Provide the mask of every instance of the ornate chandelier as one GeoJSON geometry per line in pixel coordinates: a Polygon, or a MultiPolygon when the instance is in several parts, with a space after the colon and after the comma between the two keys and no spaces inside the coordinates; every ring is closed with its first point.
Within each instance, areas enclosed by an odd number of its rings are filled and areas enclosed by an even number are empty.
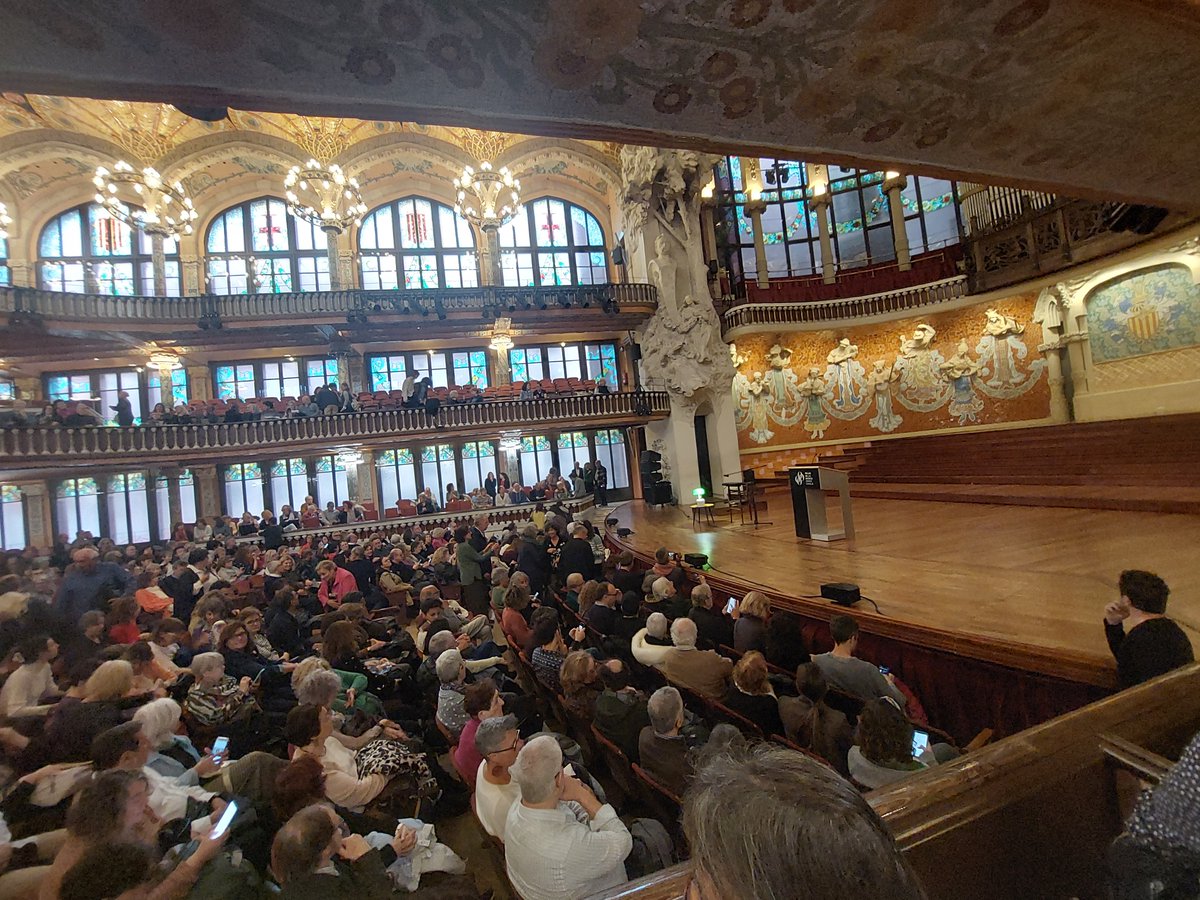
{"type": "Polygon", "coordinates": [[[518,430],[513,431],[502,431],[499,443],[499,449],[503,451],[516,451],[521,449],[522,443],[522,433],[518,430]]]}
{"type": "Polygon", "coordinates": [[[505,166],[495,171],[489,161],[482,161],[478,170],[469,165],[464,167],[463,174],[454,180],[457,196],[455,211],[464,218],[484,230],[497,229],[510,221],[520,208],[520,183],[505,166]]]}
{"type": "Polygon", "coordinates": [[[172,381],[172,375],[173,371],[182,367],[182,363],[175,352],[163,349],[154,349],[150,352],[149,359],[150,365],[158,371],[162,384],[169,385],[172,381]]]}
{"type": "Polygon", "coordinates": [[[121,159],[110,170],[103,166],[97,168],[92,180],[97,190],[94,200],[114,218],[151,235],[160,235],[165,238],[191,233],[197,213],[179,181],[169,185],[153,167],[146,167],[139,171],[121,159]]]}
{"type": "Polygon", "coordinates": [[[11,216],[7,212],[6,204],[0,202],[0,240],[7,240],[8,236],[8,229],[12,222],[11,216]]]}
{"type": "Polygon", "coordinates": [[[499,353],[504,353],[515,345],[512,337],[511,318],[501,317],[496,319],[493,328],[489,347],[499,353]]]}
{"type": "Polygon", "coordinates": [[[285,178],[284,185],[289,209],[294,215],[319,227],[327,233],[337,234],[360,224],[367,210],[356,179],[346,177],[340,166],[336,164],[323,165],[315,159],[310,159],[304,167],[294,165],[285,178]]]}

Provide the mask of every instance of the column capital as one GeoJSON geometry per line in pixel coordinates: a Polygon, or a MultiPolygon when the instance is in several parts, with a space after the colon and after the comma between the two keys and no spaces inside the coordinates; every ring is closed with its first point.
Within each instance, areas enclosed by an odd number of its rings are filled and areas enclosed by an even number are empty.
{"type": "Polygon", "coordinates": [[[766,211],[767,205],[763,199],[759,198],[752,200],[747,200],[744,204],[744,209],[747,215],[760,215],[766,211]]]}
{"type": "Polygon", "coordinates": [[[893,171],[886,171],[884,179],[881,186],[884,191],[888,192],[894,189],[898,190],[902,190],[906,188],[908,183],[906,174],[893,171]]]}

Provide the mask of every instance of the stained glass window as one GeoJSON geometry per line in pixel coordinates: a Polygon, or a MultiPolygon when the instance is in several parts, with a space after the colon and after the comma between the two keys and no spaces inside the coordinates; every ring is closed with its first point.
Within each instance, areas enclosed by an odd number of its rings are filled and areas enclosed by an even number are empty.
{"type": "Polygon", "coordinates": [[[453,380],[455,385],[473,385],[481,390],[488,387],[488,376],[487,353],[483,350],[453,352],[452,356],[453,368],[453,380]]]}
{"type": "Polygon", "coordinates": [[[522,484],[527,486],[535,484],[545,478],[554,464],[551,441],[547,436],[541,435],[527,436],[522,438],[519,456],[522,484]]]}
{"type": "Polygon", "coordinates": [[[226,514],[230,516],[239,517],[245,512],[249,512],[258,517],[265,508],[263,479],[261,467],[257,462],[227,465],[223,470],[223,479],[225,488],[226,514]]]}
{"type": "Polygon", "coordinates": [[[488,474],[496,475],[496,454],[494,442],[489,441],[465,442],[461,448],[461,452],[463,471],[463,482],[461,489],[465,493],[482,487],[488,474]]]}
{"type": "MultiPolygon", "coordinates": [[[[38,283],[45,290],[129,296],[154,294],[153,266],[151,239],[110,215],[103,207],[93,203],[69,210],[53,218],[43,227],[39,240],[38,283]]],[[[168,296],[180,296],[180,280],[177,242],[172,238],[164,242],[168,296]]]]}
{"type": "Polygon", "coordinates": [[[595,216],[578,206],[556,198],[545,197],[526,204],[514,219],[500,229],[502,283],[507,286],[539,286],[601,284],[608,282],[607,251],[603,230],[595,216]]]}
{"type": "Polygon", "coordinates": [[[381,206],[367,215],[359,232],[360,267],[364,289],[375,290],[476,287],[479,283],[475,239],[469,223],[446,205],[421,197],[409,197],[381,206]]]}
{"type": "Polygon", "coordinates": [[[910,251],[914,255],[943,247],[960,241],[961,222],[956,183],[949,181],[921,176],[908,175],[901,196],[910,251]]]}
{"type": "Polygon", "coordinates": [[[18,486],[10,484],[0,484],[0,549],[9,550],[25,549],[27,538],[24,502],[24,495],[18,486]]]}
{"type": "Polygon", "coordinates": [[[193,524],[197,521],[194,478],[191,470],[185,469],[171,475],[161,474],[155,478],[154,503],[157,514],[157,539],[162,540],[169,540],[173,534],[176,522],[193,524]],[[179,519],[173,520],[170,509],[170,481],[173,477],[177,481],[179,488],[179,519]]]}
{"type": "Polygon", "coordinates": [[[351,499],[348,484],[346,467],[333,455],[326,455],[317,458],[313,463],[316,486],[316,500],[323,509],[327,502],[333,502],[336,507],[347,499],[351,499]]]}
{"type": "Polygon", "coordinates": [[[15,384],[11,378],[0,376],[0,400],[10,400],[14,399],[16,395],[15,390],[15,384]]]}
{"type": "Polygon", "coordinates": [[[220,364],[214,367],[214,378],[217,398],[226,400],[234,398],[245,400],[254,397],[257,393],[255,363],[234,363],[232,364],[220,364]]]}
{"type": "Polygon", "coordinates": [[[319,228],[290,214],[283,199],[262,197],[229,209],[218,216],[210,226],[206,238],[206,260],[209,292],[216,294],[271,293],[330,290],[326,234],[319,228]]]}
{"type": "Polygon", "coordinates": [[[81,531],[88,531],[95,537],[105,536],[101,524],[99,485],[93,477],[66,479],[56,484],[56,530],[73,538],[81,531]]]}
{"type": "Polygon", "coordinates": [[[321,359],[307,359],[306,364],[306,391],[311,394],[321,385],[340,382],[337,360],[332,358],[323,358],[321,359]]]}
{"type": "Polygon", "coordinates": [[[0,286],[7,286],[11,284],[11,270],[8,264],[8,258],[9,254],[8,245],[8,241],[6,237],[0,236],[0,286]]]}
{"type": "Polygon", "coordinates": [[[508,352],[513,382],[538,381],[545,379],[571,378],[592,379],[606,382],[612,391],[617,391],[618,385],[616,345],[611,343],[601,344],[582,344],[569,342],[552,345],[513,348],[508,352]]]}
{"type": "Polygon", "coordinates": [[[453,353],[430,351],[416,351],[404,353],[368,355],[367,366],[372,391],[400,390],[410,369],[416,372],[418,379],[430,376],[433,387],[463,386],[473,384],[481,389],[488,387],[487,356],[484,348],[471,348],[453,353]]]}
{"type": "Polygon", "coordinates": [[[304,458],[289,458],[273,461],[270,466],[270,486],[273,511],[278,515],[283,505],[288,505],[296,511],[309,493],[308,468],[304,458]]]}
{"type": "Polygon", "coordinates": [[[119,544],[147,542],[151,540],[151,525],[149,515],[145,472],[131,472],[110,475],[107,482],[106,503],[109,527],[105,535],[119,544]]]}
{"type": "MultiPolygon", "coordinates": [[[[94,406],[105,415],[107,424],[115,425],[115,409],[120,391],[128,392],[135,423],[140,423],[144,420],[142,384],[142,375],[135,369],[73,373],[56,373],[45,376],[46,395],[49,400],[65,400],[71,402],[95,400],[94,406]]],[[[152,376],[154,386],[157,391],[157,372],[152,375],[147,374],[147,382],[152,376]]]]}
{"type": "Polygon", "coordinates": [[[618,380],[616,348],[615,344],[589,344],[585,346],[586,364],[586,378],[606,383],[610,391],[617,391],[619,386],[618,380]]]}
{"type": "Polygon", "coordinates": [[[423,486],[432,490],[433,496],[439,505],[444,505],[445,490],[452,485],[457,486],[457,471],[455,446],[450,443],[422,447],[420,451],[421,466],[420,471],[423,486]]]}
{"type": "Polygon", "coordinates": [[[376,467],[380,485],[380,494],[381,502],[384,507],[394,507],[398,499],[415,501],[418,491],[413,453],[410,448],[400,448],[393,450],[382,451],[376,454],[376,467]]]}
{"type": "Polygon", "coordinates": [[[629,461],[625,441],[625,433],[623,429],[601,429],[593,433],[595,445],[595,458],[603,463],[608,472],[608,484],[611,492],[629,488],[629,461]]]}
{"type": "Polygon", "coordinates": [[[162,392],[160,373],[155,369],[147,369],[147,393],[149,408],[153,409],[160,401],[168,410],[176,404],[188,404],[188,385],[186,369],[181,367],[172,371],[171,376],[171,390],[169,396],[163,397],[162,392]]]}

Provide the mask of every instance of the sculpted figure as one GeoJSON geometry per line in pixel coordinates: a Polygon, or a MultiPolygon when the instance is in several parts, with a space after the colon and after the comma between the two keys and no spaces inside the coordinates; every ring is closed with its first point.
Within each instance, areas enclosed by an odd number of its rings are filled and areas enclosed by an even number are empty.
{"type": "Polygon", "coordinates": [[[821,439],[831,423],[822,404],[826,391],[826,383],[822,380],[819,367],[811,367],[808,371],[808,377],[799,385],[798,394],[806,402],[806,412],[804,426],[805,430],[809,431],[813,439],[821,439]]]}
{"type": "Polygon", "coordinates": [[[868,421],[870,425],[884,433],[890,433],[902,424],[902,418],[894,412],[892,402],[892,387],[899,377],[899,372],[884,360],[876,360],[866,382],[875,399],[876,414],[868,421]]]}

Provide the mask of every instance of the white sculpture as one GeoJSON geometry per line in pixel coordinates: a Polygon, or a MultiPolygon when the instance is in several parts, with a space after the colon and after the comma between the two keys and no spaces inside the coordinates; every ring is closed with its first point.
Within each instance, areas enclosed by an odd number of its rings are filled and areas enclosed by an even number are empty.
{"type": "Polygon", "coordinates": [[[980,354],[981,371],[990,373],[986,384],[995,388],[1016,384],[1025,379],[1026,375],[1018,370],[1017,359],[1024,359],[1027,354],[1026,346],[1017,338],[1024,332],[1024,325],[1018,324],[1014,318],[1000,314],[995,308],[989,308],[986,312],[986,320],[983,337],[976,350],[980,354]]]}
{"type": "Polygon", "coordinates": [[[857,387],[861,382],[864,371],[860,363],[856,359],[859,348],[847,338],[842,338],[837,345],[827,356],[828,370],[826,374],[831,381],[831,393],[837,393],[832,403],[836,408],[856,407],[860,405],[861,399],[857,392],[857,387]]]}
{"type": "Polygon", "coordinates": [[[884,433],[890,433],[902,424],[903,419],[894,412],[892,404],[892,386],[899,378],[899,373],[893,365],[889,365],[885,359],[876,360],[867,379],[867,384],[875,399],[876,413],[869,421],[870,425],[884,433]]]}
{"type": "Polygon", "coordinates": [[[822,403],[826,392],[826,385],[820,375],[819,367],[811,367],[808,371],[808,376],[799,386],[797,394],[806,401],[805,419],[803,426],[810,434],[814,440],[821,439],[831,423],[822,403]]]}
{"type": "Polygon", "coordinates": [[[643,364],[652,381],[660,381],[677,399],[696,401],[699,391],[730,392],[735,369],[730,352],[721,337],[720,322],[709,293],[707,271],[697,227],[700,211],[700,192],[709,179],[717,157],[690,152],[626,146],[621,152],[626,230],[645,247],[652,232],[653,257],[647,261],[647,270],[659,292],[659,306],[641,338],[644,355],[643,364]]]}

